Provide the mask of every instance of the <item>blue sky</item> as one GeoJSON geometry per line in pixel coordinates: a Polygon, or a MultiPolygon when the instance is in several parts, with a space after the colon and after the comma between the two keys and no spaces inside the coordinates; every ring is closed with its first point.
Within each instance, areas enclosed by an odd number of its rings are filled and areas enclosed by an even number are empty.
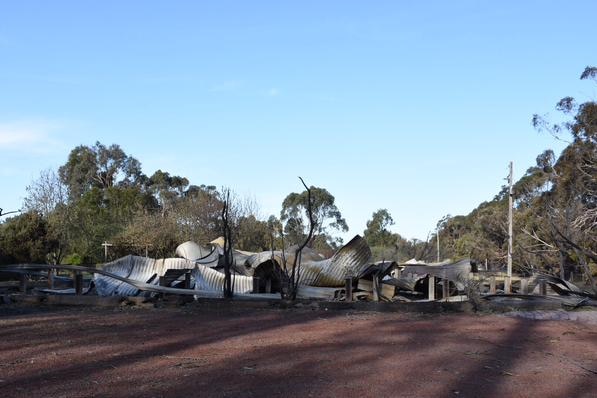
{"type": "Polygon", "coordinates": [[[397,221],[393,230],[409,238],[425,238],[444,214],[466,214],[483,201],[492,199],[504,182],[509,161],[513,159],[517,176],[534,163],[535,156],[546,148],[563,149],[563,144],[534,131],[530,123],[532,113],[554,113],[554,104],[567,94],[584,100],[595,98],[595,85],[577,80],[586,65],[596,65],[597,2],[589,1],[368,1],[160,1],[4,1],[0,6],[0,206],[9,211],[20,207],[27,185],[45,168],[56,168],[65,162],[70,150],[79,144],[116,143],[141,161],[146,175],[160,169],[189,178],[192,183],[232,187],[238,194],[252,196],[260,203],[262,215],[278,214],[284,196],[301,188],[299,174],[310,184],[329,189],[351,228],[346,237],[362,232],[373,211],[386,207],[397,221]]]}

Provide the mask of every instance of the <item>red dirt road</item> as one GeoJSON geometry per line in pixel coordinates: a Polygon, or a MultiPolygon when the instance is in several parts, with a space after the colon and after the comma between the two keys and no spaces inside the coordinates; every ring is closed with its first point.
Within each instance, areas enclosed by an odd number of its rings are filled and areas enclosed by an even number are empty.
{"type": "Polygon", "coordinates": [[[208,310],[194,306],[177,309],[75,309],[71,308],[21,309],[0,309],[0,397],[299,397],[597,397],[597,356],[597,331],[593,325],[560,321],[537,321],[490,315],[479,316],[462,314],[428,315],[333,311],[287,310],[208,310]]]}

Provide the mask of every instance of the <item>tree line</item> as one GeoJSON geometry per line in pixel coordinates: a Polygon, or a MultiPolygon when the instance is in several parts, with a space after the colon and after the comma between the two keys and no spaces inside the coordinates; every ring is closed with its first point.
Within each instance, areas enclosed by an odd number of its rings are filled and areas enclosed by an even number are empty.
{"type": "MultiPolygon", "coordinates": [[[[552,135],[568,144],[558,157],[552,150],[547,150],[537,156],[536,161],[513,186],[514,198],[514,235],[513,260],[515,271],[526,273],[536,270],[554,273],[567,279],[572,271],[590,276],[597,274],[597,185],[597,104],[593,99],[578,103],[573,97],[564,97],[554,107],[564,116],[565,122],[552,123],[547,116],[533,115],[532,124],[538,130],[552,135]]],[[[401,260],[414,257],[430,262],[436,258],[438,237],[441,257],[454,259],[471,258],[495,270],[504,269],[508,251],[508,209],[509,187],[503,186],[491,200],[482,203],[469,214],[456,216],[447,215],[438,221],[436,231],[424,242],[405,241],[400,235],[391,233],[389,228],[394,222],[387,210],[381,209],[374,213],[365,230],[365,236],[373,246],[378,258],[401,260]]],[[[597,67],[587,67],[580,76],[581,80],[597,81],[597,67]]]]}
{"type": "MultiPolygon", "coordinates": [[[[134,254],[164,257],[173,255],[175,247],[186,240],[206,243],[222,235],[221,211],[231,190],[208,185],[193,185],[187,178],[159,170],[148,176],[142,172],[141,163],[115,144],[108,146],[98,142],[91,146],[80,145],[71,151],[64,165],[55,170],[45,170],[28,186],[22,214],[4,220],[0,226],[0,263],[37,262],[89,264],[103,262],[103,241],[111,242],[111,257],[134,254]]],[[[516,271],[527,272],[536,269],[567,275],[576,269],[589,274],[597,259],[597,103],[591,100],[579,103],[573,97],[564,97],[555,107],[568,119],[562,123],[550,123],[547,117],[534,115],[532,121],[534,127],[568,143],[559,157],[550,149],[538,155],[536,161],[514,185],[515,211],[514,221],[515,241],[513,256],[516,271]]],[[[472,258],[496,270],[504,266],[508,247],[508,188],[503,186],[493,199],[482,203],[468,215],[446,216],[439,220],[436,231],[425,240],[408,240],[391,231],[394,221],[387,209],[377,209],[372,215],[363,233],[377,260],[405,261],[411,258],[427,261],[436,260],[438,238],[442,258],[472,258]]],[[[282,204],[279,216],[262,217],[256,200],[232,195],[229,215],[231,239],[236,248],[251,251],[263,251],[300,244],[307,237],[310,225],[307,212],[308,190],[288,194],[282,204]]],[[[334,196],[324,188],[311,186],[310,190],[314,230],[306,245],[329,255],[343,243],[337,234],[348,231],[348,225],[336,205],[334,196]]],[[[581,75],[582,80],[597,80],[597,68],[587,67],[581,75]]]]}
{"type": "MultiPolygon", "coordinates": [[[[177,245],[188,240],[205,244],[223,235],[222,210],[227,200],[231,203],[229,210],[232,237],[235,247],[250,251],[270,251],[273,245],[279,248],[283,241],[290,246],[304,240],[309,226],[306,216],[307,201],[306,192],[289,194],[284,200],[279,217],[271,215],[267,220],[261,217],[258,204],[252,199],[236,195],[229,189],[206,185],[193,185],[187,178],[159,170],[148,176],[143,173],[140,161],[128,154],[117,144],[107,146],[97,141],[93,146],[79,145],[71,151],[65,164],[55,170],[50,169],[42,171],[39,177],[28,186],[22,214],[4,220],[0,226],[0,261],[4,263],[37,262],[80,264],[92,264],[104,261],[104,249],[101,243],[110,242],[111,259],[129,254],[148,255],[158,258],[172,256],[177,245]]],[[[311,187],[315,232],[308,243],[311,248],[331,254],[343,241],[334,235],[334,231],[347,231],[348,227],[335,203],[335,197],[324,188],[311,187]]]]}

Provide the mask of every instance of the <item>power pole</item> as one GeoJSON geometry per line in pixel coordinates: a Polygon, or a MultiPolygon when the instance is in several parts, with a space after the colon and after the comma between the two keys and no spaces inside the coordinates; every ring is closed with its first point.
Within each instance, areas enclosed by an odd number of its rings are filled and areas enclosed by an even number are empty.
{"type": "Polygon", "coordinates": [[[437,261],[439,264],[440,260],[440,249],[439,232],[439,227],[438,227],[436,232],[437,250],[437,261]]]}
{"type": "Polygon", "coordinates": [[[509,188],[509,205],[508,212],[509,210],[508,241],[507,269],[507,277],[505,283],[505,293],[511,293],[512,263],[513,243],[513,162],[511,161],[509,165],[509,174],[508,178],[509,188]]]}

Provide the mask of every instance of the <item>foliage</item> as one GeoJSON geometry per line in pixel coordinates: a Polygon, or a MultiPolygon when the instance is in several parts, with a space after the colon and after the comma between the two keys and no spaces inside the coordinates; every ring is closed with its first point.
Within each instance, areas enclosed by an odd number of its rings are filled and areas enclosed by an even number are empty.
{"type": "MultiPolygon", "coordinates": [[[[290,193],[283,201],[280,215],[280,219],[284,223],[284,233],[289,244],[297,244],[303,241],[310,228],[308,217],[308,201],[309,191],[311,192],[313,216],[313,223],[314,233],[307,245],[313,249],[317,237],[323,237],[327,247],[336,248],[342,243],[341,239],[332,236],[330,232],[335,231],[348,232],[348,226],[340,211],[335,204],[335,198],[330,192],[323,188],[311,186],[309,189],[299,193],[290,193]]],[[[322,242],[321,238],[317,241],[322,242]]]]}
{"type": "Polygon", "coordinates": [[[221,225],[220,213],[223,205],[220,194],[215,187],[202,185],[197,187],[192,185],[188,189],[177,203],[170,216],[174,218],[176,225],[180,232],[182,241],[190,240],[202,243],[207,243],[221,235],[222,230],[221,225]]]}
{"type": "MultiPolygon", "coordinates": [[[[287,249],[284,245],[284,236],[282,232],[282,263],[279,268],[280,274],[280,279],[282,282],[281,295],[282,299],[296,300],[301,278],[302,252],[308,245],[312,241],[317,225],[314,208],[315,198],[313,195],[313,187],[309,188],[301,177],[298,177],[305,189],[306,196],[305,201],[301,203],[306,213],[308,229],[307,233],[303,236],[302,241],[297,244],[294,248],[293,259],[291,264],[289,265],[285,254],[287,249]]],[[[274,249],[272,246],[272,263],[274,260],[274,249]]],[[[331,203],[333,206],[333,197],[331,197],[331,203]]]]}
{"type": "MultiPolygon", "coordinates": [[[[557,110],[570,117],[568,121],[551,125],[543,116],[533,115],[532,123],[537,129],[548,132],[561,140],[566,140],[569,144],[558,157],[550,150],[546,150],[537,157],[535,166],[529,168],[514,185],[515,206],[514,223],[515,242],[514,249],[514,265],[522,272],[538,269],[549,272],[560,272],[560,276],[567,278],[571,271],[582,269],[588,274],[589,263],[597,261],[597,106],[593,100],[578,104],[573,97],[565,97],[556,104],[557,110]]],[[[448,219],[441,229],[443,252],[455,257],[466,256],[487,261],[491,268],[499,268],[503,266],[507,250],[507,190],[505,186],[492,201],[483,203],[468,215],[448,219]]],[[[580,79],[595,79],[597,68],[587,67],[580,79]]]]}
{"type": "Polygon", "coordinates": [[[82,196],[93,188],[105,189],[117,186],[136,186],[146,178],[141,171],[141,165],[138,160],[125,154],[123,150],[116,143],[108,147],[98,142],[92,147],[81,145],[73,149],[69,155],[67,163],[59,168],[58,172],[63,183],[68,187],[71,198],[75,199],[82,196]]]}
{"type": "Polygon", "coordinates": [[[25,188],[28,194],[24,201],[24,209],[31,211],[35,211],[41,214],[45,217],[49,216],[58,206],[65,205],[67,201],[67,188],[60,179],[57,173],[51,169],[47,169],[40,172],[40,177],[25,188]]]}
{"type": "Polygon", "coordinates": [[[0,225],[0,262],[4,264],[35,262],[45,263],[47,254],[56,243],[51,237],[48,232],[48,225],[40,213],[34,211],[30,211],[12,218],[0,225]]]}
{"type": "Polygon", "coordinates": [[[372,218],[366,224],[367,227],[364,232],[364,238],[370,246],[377,246],[386,247],[394,244],[397,238],[387,229],[394,224],[394,221],[387,209],[379,209],[372,214],[372,218]]]}
{"type": "MultiPolygon", "coordinates": [[[[71,151],[65,163],[57,171],[45,170],[28,186],[23,215],[6,219],[0,225],[0,261],[11,262],[95,263],[103,260],[102,241],[112,242],[111,257],[132,253],[157,257],[171,256],[178,244],[187,240],[206,243],[220,236],[224,230],[222,211],[227,208],[230,241],[239,249],[258,251],[301,244],[330,255],[340,246],[342,240],[333,233],[348,231],[348,227],[330,192],[324,188],[312,186],[299,193],[290,193],[283,201],[279,219],[272,215],[267,221],[260,217],[256,202],[220,192],[212,185],[194,185],[186,178],[157,169],[149,178],[142,172],[140,162],[115,144],[108,146],[97,142],[91,146],[79,145],[71,151]]],[[[554,125],[543,116],[534,115],[532,122],[535,127],[569,143],[559,156],[549,149],[538,155],[534,166],[529,168],[514,185],[515,210],[514,217],[515,246],[513,251],[515,270],[524,272],[536,269],[568,275],[572,271],[584,270],[588,277],[597,262],[597,103],[593,101],[577,102],[573,97],[564,97],[555,106],[568,120],[554,125]]],[[[387,209],[377,209],[367,223],[364,233],[376,260],[392,260],[400,262],[413,258],[434,262],[438,235],[442,258],[471,258],[499,270],[505,265],[508,238],[507,225],[508,188],[502,187],[493,199],[482,203],[467,215],[445,216],[438,224],[436,233],[425,240],[408,240],[389,230],[395,222],[387,209]]],[[[584,80],[597,80],[597,68],[587,67],[580,76],[584,80]]]]}

